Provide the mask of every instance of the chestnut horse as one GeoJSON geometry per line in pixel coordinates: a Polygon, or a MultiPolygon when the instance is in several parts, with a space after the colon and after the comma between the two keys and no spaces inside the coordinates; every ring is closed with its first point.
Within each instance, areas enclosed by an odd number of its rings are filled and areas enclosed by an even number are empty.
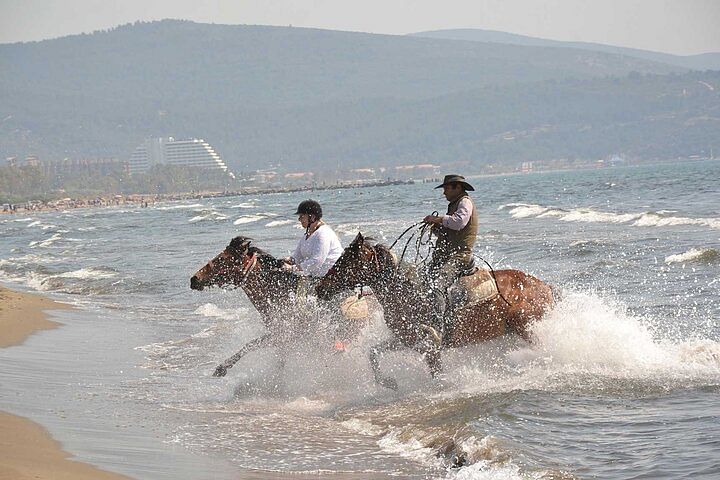
{"type": "MultiPolygon", "coordinates": [[[[382,376],[379,370],[380,355],[384,352],[409,347],[423,354],[434,378],[441,370],[440,348],[430,342],[422,326],[431,323],[434,297],[421,289],[397,268],[395,257],[387,247],[369,242],[359,233],[333,267],[315,288],[319,298],[328,299],[345,289],[351,288],[359,284],[371,287],[378,301],[383,306],[385,322],[395,337],[372,348],[370,360],[376,382],[389,388],[397,388],[397,382],[392,378],[382,376]]],[[[452,335],[443,347],[458,347],[479,343],[513,331],[529,341],[529,325],[542,317],[545,312],[554,305],[553,293],[550,286],[536,278],[517,270],[494,271],[495,280],[500,294],[487,301],[468,307],[459,306],[453,309],[453,322],[452,335]]]]}
{"type": "Polygon", "coordinates": [[[235,354],[217,366],[213,374],[218,377],[226,375],[227,371],[245,355],[252,351],[269,346],[279,346],[292,342],[308,331],[308,320],[299,314],[297,291],[305,279],[297,274],[281,270],[282,261],[252,245],[249,238],[238,236],[218,255],[191,277],[190,282],[191,289],[200,290],[208,286],[218,286],[233,285],[242,288],[255,308],[260,313],[267,331],[264,335],[250,342],[235,354]]]}

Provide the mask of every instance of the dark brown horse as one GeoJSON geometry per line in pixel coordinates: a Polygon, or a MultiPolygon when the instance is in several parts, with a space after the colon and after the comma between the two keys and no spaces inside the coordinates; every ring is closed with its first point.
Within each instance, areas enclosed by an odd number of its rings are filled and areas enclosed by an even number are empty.
{"type": "Polygon", "coordinates": [[[230,368],[249,352],[269,346],[282,346],[293,342],[307,333],[309,325],[308,311],[302,312],[302,291],[308,278],[281,269],[282,261],[252,245],[249,238],[238,236],[218,255],[191,277],[190,285],[193,290],[201,290],[205,287],[231,285],[242,288],[253,305],[259,312],[267,331],[264,335],[250,342],[235,354],[216,367],[213,376],[224,376],[230,368]]]}
{"type": "MultiPolygon", "coordinates": [[[[397,388],[395,380],[381,375],[379,368],[380,356],[383,352],[408,347],[423,354],[433,376],[441,372],[440,349],[428,341],[426,332],[420,327],[429,323],[434,310],[433,305],[434,297],[421,289],[398,269],[393,255],[387,247],[367,241],[359,233],[333,267],[315,288],[319,298],[329,298],[341,291],[359,284],[370,286],[384,310],[385,322],[395,337],[371,349],[370,360],[377,383],[390,388],[397,388]]],[[[513,331],[529,341],[529,325],[542,317],[545,312],[554,305],[553,293],[550,286],[536,278],[517,270],[498,270],[495,274],[499,294],[489,301],[466,307],[460,306],[454,309],[452,335],[444,347],[458,347],[479,343],[513,331]]]]}

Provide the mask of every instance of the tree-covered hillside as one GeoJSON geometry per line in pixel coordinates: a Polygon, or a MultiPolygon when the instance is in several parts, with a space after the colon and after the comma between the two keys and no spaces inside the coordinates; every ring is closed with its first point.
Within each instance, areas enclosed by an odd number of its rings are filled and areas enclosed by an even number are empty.
{"type": "Polygon", "coordinates": [[[666,157],[691,153],[720,137],[718,128],[720,73],[690,73],[673,66],[618,55],[565,48],[561,49],[280,27],[209,25],[178,21],[131,24],[109,31],[32,43],[0,45],[0,156],[36,155],[44,159],[99,156],[126,158],[143,139],[152,136],[199,137],[211,142],[233,169],[259,168],[278,163],[289,170],[315,170],[335,166],[392,165],[423,162],[447,163],[461,161],[475,164],[573,157],[598,157],[613,153],[666,157]]]}
{"type": "Polygon", "coordinates": [[[503,44],[565,48],[569,48],[617,54],[697,70],[720,70],[720,52],[691,55],[675,55],[638,49],[585,42],[559,41],[489,30],[477,29],[449,29],[420,32],[410,35],[428,38],[497,43],[503,44]]]}

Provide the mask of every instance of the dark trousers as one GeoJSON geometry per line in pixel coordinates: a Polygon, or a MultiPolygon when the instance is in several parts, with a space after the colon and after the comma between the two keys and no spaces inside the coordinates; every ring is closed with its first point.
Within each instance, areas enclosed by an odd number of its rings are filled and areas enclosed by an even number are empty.
{"type": "Polygon", "coordinates": [[[446,338],[452,328],[451,317],[451,307],[448,296],[448,290],[457,280],[464,271],[468,268],[469,262],[465,260],[453,258],[450,258],[443,261],[439,260],[433,260],[428,270],[428,281],[430,301],[433,302],[433,314],[431,320],[432,326],[446,338]]]}

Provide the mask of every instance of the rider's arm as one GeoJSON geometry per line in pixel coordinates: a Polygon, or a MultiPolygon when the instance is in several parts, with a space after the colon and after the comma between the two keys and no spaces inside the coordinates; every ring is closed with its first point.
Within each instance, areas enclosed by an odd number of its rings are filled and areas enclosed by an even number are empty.
{"type": "Polygon", "coordinates": [[[459,203],[456,211],[451,215],[446,215],[442,216],[442,224],[443,226],[452,230],[460,230],[466,226],[470,220],[473,212],[473,203],[467,198],[463,198],[459,203]]]}
{"type": "Polygon", "coordinates": [[[301,247],[303,240],[300,240],[296,246],[296,247],[292,254],[288,257],[290,261],[286,263],[289,263],[295,265],[299,263],[302,260],[301,247]]]}

